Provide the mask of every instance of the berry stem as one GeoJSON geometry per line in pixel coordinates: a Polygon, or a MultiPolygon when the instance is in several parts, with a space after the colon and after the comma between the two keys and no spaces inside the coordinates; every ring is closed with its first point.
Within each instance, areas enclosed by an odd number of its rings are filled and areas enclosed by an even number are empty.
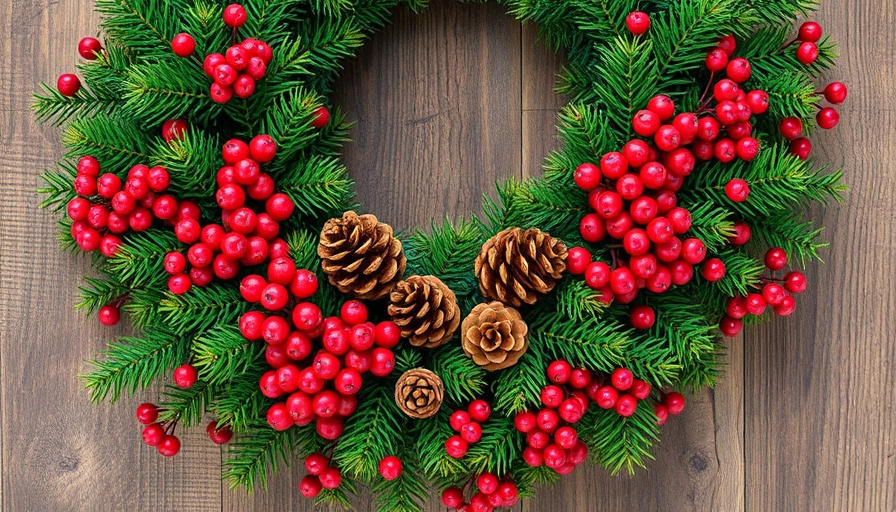
{"type": "Polygon", "coordinates": [[[701,105],[701,109],[706,105],[704,102],[714,80],[715,74],[714,70],[711,74],[705,89],[700,98],[698,103],[701,105]]]}

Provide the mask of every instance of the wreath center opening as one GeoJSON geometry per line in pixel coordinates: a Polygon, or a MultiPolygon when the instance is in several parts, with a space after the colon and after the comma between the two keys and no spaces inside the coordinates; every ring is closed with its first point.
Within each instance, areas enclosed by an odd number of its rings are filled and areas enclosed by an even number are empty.
{"type": "Polygon", "coordinates": [[[392,24],[374,36],[347,65],[334,87],[333,104],[345,109],[349,120],[357,121],[343,155],[351,177],[357,181],[357,201],[398,229],[429,226],[430,221],[482,213],[481,198],[483,193],[494,194],[495,181],[540,174],[543,157],[556,146],[555,118],[563,101],[552,91],[560,60],[534,38],[534,27],[524,27],[499,5],[467,5],[450,1],[437,1],[418,14],[399,7],[392,24]]]}

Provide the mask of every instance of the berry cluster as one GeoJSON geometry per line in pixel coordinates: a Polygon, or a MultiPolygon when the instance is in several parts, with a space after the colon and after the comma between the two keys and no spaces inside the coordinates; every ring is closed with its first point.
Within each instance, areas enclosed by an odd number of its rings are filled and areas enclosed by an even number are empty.
{"type": "Polygon", "coordinates": [[[748,315],[761,316],[769,306],[778,316],[789,316],[796,310],[796,301],[792,294],[802,293],[807,287],[806,275],[798,271],[787,272],[782,278],[775,277],[774,273],[783,272],[787,264],[787,254],[785,250],[780,248],[772,248],[766,253],[764,261],[767,268],[772,272],[772,276],[763,278],[763,285],[753,293],[749,293],[744,298],[740,296],[729,298],[726,308],[726,314],[720,322],[720,330],[726,336],[735,336],[742,330],[743,324],[742,319],[748,315]]]}
{"type": "Polygon", "coordinates": [[[450,416],[450,427],[459,434],[450,437],[445,444],[446,452],[453,458],[459,459],[465,456],[470,445],[478,442],[482,436],[482,423],[487,422],[491,414],[491,407],[485,400],[477,399],[470,403],[467,410],[457,410],[450,416]]]}
{"type": "MultiPolygon", "coordinates": [[[[782,136],[791,142],[790,149],[791,153],[803,160],[809,159],[812,149],[811,141],[803,135],[804,127],[802,121],[796,117],[787,117],[782,120],[779,126],[779,130],[782,136]]],[[[839,105],[846,101],[848,93],[847,86],[841,82],[832,82],[826,86],[824,90],[816,93],[833,105],[839,105]]],[[[823,129],[833,129],[839,123],[840,115],[838,111],[831,107],[820,108],[816,116],[816,123],[823,129]]]]}
{"type": "MultiPolygon", "coordinates": [[[[62,96],[73,97],[78,93],[81,87],[80,79],[74,74],[70,73],[60,74],[57,80],[57,89],[62,96]]],[[[78,44],[78,52],[83,59],[88,60],[96,60],[102,53],[103,49],[101,43],[98,39],[91,37],[83,37],[78,44]]]]}
{"type": "Polygon", "coordinates": [[[799,61],[805,65],[810,65],[817,61],[819,54],[817,43],[821,38],[823,34],[823,29],[819,23],[812,21],[807,21],[802,24],[799,30],[798,37],[794,44],[798,44],[796,52],[796,56],[799,61]]]}
{"type": "MultiPolygon", "coordinates": [[[[257,81],[262,80],[273,57],[273,49],[264,42],[251,38],[245,38],[239,44],[234,44],[223,53],[211,53],[204,58],[203,70],[213,81],[210,87],[210,93],[213,100],[219,103],[227,103],[235,95],[240,98],[249,98],[255,93],[257,81]]],[[[240,4],[232,4],[224,9],[224,22],[236,32],[247,20],[247,12],[240,4]]],[[[183,50],[187,55],[179,54],[172,41],[172,47],[179,56],[188,56],[192,53],[196,43],[188,44],[183,50]]]]}
{"type": "MultiPolygon", "coordinates": [[[[143,442],[148,446],[155,447],[160,454],[166,457],[172,457],[179,452],[181,445],[180,439],[173,432],[177,421],[158,422],[160,410],[154,403],[143,403],[136,408],[136,417],[140,424],[144,425],[142,435],[143,442]]],[[[217,421],[211,421],[206,428],[206,432],[212,442],[219,445],[229,442],[233,434],[229,427],[218,428],[217,421]]]]}
{"type": "Polygon", "coordinates": [[[446,488],[441,495],[441,502],[450,509],[465,512],[491,512],[496,508],[514,506],[519,500],[519,492],[514,482],[508,480],[502,481],[494,474],[486,472],[477,476],[475,480],[476,492],[473,492],[471,481],[471,496],[469,502],[465,501],[464,489],[457,487],[446,488]]]}
{"type": "Polygon", "coordinates": [[[396,362],[392,349],[401,339],[397,324],[387,321],[375,325],[368,321],[368,311],[364,304],[356,300],[347,301],[342,305],[339,316],[324,318],[319,308],[310,302],[294,302],[310,297],[317,290],[317,281],[313,274],[305,270],[296,271],[294,263],[286,257],[272,260],[268,269],[269,284],[259,275],[249,275],[241,282],[241,292],[247,301],[260,304],[269,314],[257,311],[246,312],[241,318],[239,328],[246,340],[267,342],[265,357],[272,369],[262,375],[259,385],[265,397],[276,399],[289,395],[286,400],[272,404],[267,413],[267,421],[275,430],[286,430],[294,425],[303,426],[315,421],[316,431],[323,438],[331,441],[341,437],[344,419],[352,415],[358,407],[357,393],[361,390],[365,372],[377,377],[385,377],[393,371],[396,362]],[[291,283],[289,291],[284,283],[291,283]]]}
{"type": "Polygon", "coordinates": [[[541,400],[544,407],[537,411],[524,411],[517,414],[514,420],[515,428],[526,436],[526,447],[523,452],[523,459],[529,466],[536,467],[544,465],[563,475],[570,473],[576,466],[587,460],[588,448],[578,437],[578,433],[574,426],[584,415],[592,399],[587,392],[594,381],[591,372],[583,368],[573,368],[568,362],[559,360],[551,363],[547,368],[547,376],[549,383],[541,390],[541,400]]]}
{"type": "Polygon", "coordinates": [[[305,498],[314,498],[318,496],[322,489],[326,489],[330,490],[338,488],[341,484],[342,480],[340,470],[336,467],[330,465],[330,459],[323,454],[315,452],[309,455],[304,462],[307,473],[301,480],[299,486],[299,490],[305,498]]]}
{"type": "Polygon", "coordinates": [[[610,376],[608,384],[596,384],[589,388],[589,393],[601,409],[614,409],[617,414],[624,417],[630,417],[636,412],[639,402],[645,400],[650,396],[651,388],[647,382],[635,378],[631,370],[624,368],[617,368],[610,376]]]}
{"type": "Polygon", "coordinates": [[[657,418],[657,425],[664,425],[670,415],[678,415],[683,411],[685,404],[684,396],[677,392],[669,392],[663,394],[661,401],[655,404],[654,408],[654,412],[657,418]]]}
{"type": "Polygon", "coordinates": [[[216,277],[223,280],[235,279],[241,267],[260,265],[269,259],[275,247],[282,256],[286,244],[279,239],[280,223],[292,216],[295,206],[287,194],[275,192],[276,182],[260,169],[260,164],[270,162],[276,155],[277,146],[269,135],[258,135],[248,144],[235,138],[225,143],[222,152],[225,165],[217,173],[218,189],[216,195],[217,203],[222,209],[222,224],[200,225],[200,212],[191,208],[188,215],[178,214],[185,209],[183,201],[178,209],[176,199],[166,195],[167,204],[160,217],[174,222],[174,231],[178,240],[190,246],[186,254],[174,250],[164,257],[164,268],[171,276],[168,281],[169,291],[179,295],[188,292],[192,286],[206,286],[216,277]],[[264,208],[264,212],[257,212],[261,204],[264,208]]]}

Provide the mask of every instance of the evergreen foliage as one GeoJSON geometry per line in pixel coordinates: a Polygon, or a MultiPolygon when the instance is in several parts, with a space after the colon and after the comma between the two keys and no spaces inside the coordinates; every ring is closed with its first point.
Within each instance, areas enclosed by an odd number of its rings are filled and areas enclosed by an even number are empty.
{"type": "MultiPolygon", "coordinates": [[[[819,99],[812,79],[835,63],[835,47],[827,37],[819,43],[820,59],[807,67],[795,58],[793,20],[812,11],[813,0],[498,0],[516,19],[537,25],[542,39],[568,57],[557,88],[571,100],[557,115],[562,148],[547,156],[542,177],[501,182],[483,201],[484,217],[441,222],[401,236],[408,262],[406,274],[436,275],[456,293],[463,316],[483,299],[472,267],[484,241],[503,229],[537,227],[571,246],[586,245],[598,261],[615,262],[608,244],[585,244],[578,223],[590,211],[586,193],[575,186],[572,175],[582,162],[594,162],[632,138],[631,119],[658,92],[696,112],[710,74],[702,68],[706,54],[723,35],[737,35],[740,55],[749,58],[753,68],[752,86],[768,91],[771,111],[754,125],[762,149],[753,162],[700,162],[677,197],[692,214],[691,236],[702,239],[709,254],[725,262],[727,275],[713,284],[700,277],[663,295],[643,294],[636,304],[648,304],[658,312],[655,326],[644,332],[630,328],[629,306],[606,302],[579,277],[566,276],[554,291],[535,306],[520,308],[529,328],[529,349],[515,366],[491,374],[472,362],[456,340],[432,351],[397,347],[395,372],[387,378],[365,378],[358,409],[337,441],[323,441],[312,425],[276,432],[263,419],[273,401],[260,393],[259,378],[268,369],[263,342],[247,342],[239,332],[238,320],[251,306],[241,298],[237,282],[219,282],[176,296],[165,289],[164,254],[187,249],[166,227],[127,235],[113,259],[94,258],[98,277],[85,277],[78,306],[91,315],[104,305],[121,300],[139,334],[108,343],[82,376],[92,401],[111,400],[170,379],[171,370],[189,360],[198,370],[199,382],[190,389],[168,388],[162,397],[162,419],[188,428],[210,413],[237,434],[227,452],[223,474],[232,487],[263,488],[276,469],[317,451],[331,455],[344,474],[341,488],[321,492],[318,502],[347,506],[357,483],[371,489],[381,510],[420,510],[429,486],[465,485],[473,474],[488,470],[514,479],[524,496],[535,486],[556,481],[556,472],[522,462],[523,436],[513,428],[514,413],[538,408],[547,365],[557,358],[605,375],[623,366],[658,390],[712,386],[721,371],[719,325],[728,297],[755,291],[763,272],[762,255],[769,246],[783,247],[801,265],[820,259],[821,229],[806,215],[811,205],[842,199],[841,172],[793,157],[776,128],[782,117],[795,116],[811,131],[819,99]],[[446,400],[437,416],[422,420],[409,419],[396,405],[393,395],[396,375],[414,367],[428,367],[444,379],[446,400]],[[443,445],[452,434],[449,415],[478,398],[488,399],[494,410],[481,438],[461,460],[448,456],[443,445]],[[624,26],[628,12],[645,9],[654,23],[648,35],[633,37],[624,26]],[[380,478],[376,465],[387,454],[402,458],[405,473],[393,482],[380,478]],[[746,180],[752,189],[748,201],[735,204],[725,196],[725,184],[734,177],[746,180]],[[754,236],[745,247],[729,244],[737,221],[747,221],[754,236]]],[[[71,185],[78,157],[92,154],[104,169],[123,178],[133,164],[164,165],[171,174],[170,194],[199,203],[206,221],[220,221],[214,195],[223,141],[266,133],[278,144],[277,158],[264,168],[296,204],[296,214],[280,227],[298,267],[316,271],[321,287],[313,299],[326,316],[337,313],[343,298],[322,274],[317,254],[318,234],[324,221],[353,207],[353,183],[339,157],[350,126],[326,97],[340,69],[374,31],[386,25],[396,8],[425,9],[427,0],[244,0],[249,20],[239,33],[268,42],[275,55],[253,97],[220,105],[211,100],[200,56],[226,48],[231,37],[220,16],[224,3],[210,0],[96,0],[105,38],[103,55],[79,66],[85,87],[72,98],[44,85],[32,104],[38,119],[60,125],[66,153],[54,169],[43,172],[42,206],[61,214],[74,195],[71,185]],[[197,54],[185,60],[174,56],[169,45],[174,35],[186,31],[196,38],[197,54]],[[160,135],[163,121],[183,117],[191,126],[183,139],[165,142],[160,135]],[[323,130],[311,126],[318,107],[330,107],[331,121],[323,130]]],[[[628,418],[591,406],[579,426],[579,437],[588,444],[592,460],[614,473],[644,466],[660,433],[649,401],[628,418]]],[[[59,223],[63,248],[76,247],[67,218],[59,223]]],[[[384,316],[377,303],[373,316],[384,316]]]]}

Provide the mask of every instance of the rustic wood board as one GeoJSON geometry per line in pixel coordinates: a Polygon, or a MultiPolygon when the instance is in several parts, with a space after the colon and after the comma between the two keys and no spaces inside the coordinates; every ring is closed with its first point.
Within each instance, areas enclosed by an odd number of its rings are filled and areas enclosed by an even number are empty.
{"type": "MultiPolygon", "coordinates": [[[[845,47],[837,77],[851,85],[853,94],[838,132],[815,136],[821,158],[847,167],[848,204],[815,213],[829,226],[825,268],[811,270],[812,293],[801,300],[798,317],[776,321],[729,343],[728,372],[716,389],[693,397],[685,414],[670,423],[648,469],[632,477],[611,477],[596,469],[581,470],[516,509],[529,511],[560,510],[893,510],[896,506],[896,442],[890,431],[896,418],[893,389],[896,306],[889,277],[896,258],[889,205],[893,198],[893,98],[888,92],[894,76],[888,53],[896,38],[889,29],[896,21],[889,0],[823,3],[820,19],[845,47]]],[[[60,155],[59,130],[35,124],[27,108],[35,86],[73,68],[78,38],[97,29],[91,0],[15,0],[2,14],[4,73],[0,75],[0,139],[4,155],[0,166],[0,386],[1,510],[309,510],[296,488],[302,465],[295,465],[271,480],[270,491],[247,497],[219,482],[220,450],[203,441],[203,431],[186,434],[182,455],[167,461],[141,446],[132,408],[153,392],[112,405],[90,406],[75,375],[84,369],[83,360],[127,326],[109,331],[72,309],[79,275],[88,271],[86,258],[58,252],[52,215],[35,209],[39,172],[60,155]]],[[[470,6],[438,1],[419,17],[399,10],[393,26],[376,36],[346,68],[333,99],[358,123],[344,155],[366,208],[401,229],[428,228],[430,221],[480,211],[481,193],[492,193],[495,179],[537,175],[543,155],[556,146],[555,115],[563,100],[552,92],[553,78],[563,61],[535,41],[534,27],[517,24],[496,6],[470,6]]],[[[369,500],[358,499],[357,510],[373,510],[369,500]]],[[[427,509],[443,510],[436,499],[427,509]]]]}

